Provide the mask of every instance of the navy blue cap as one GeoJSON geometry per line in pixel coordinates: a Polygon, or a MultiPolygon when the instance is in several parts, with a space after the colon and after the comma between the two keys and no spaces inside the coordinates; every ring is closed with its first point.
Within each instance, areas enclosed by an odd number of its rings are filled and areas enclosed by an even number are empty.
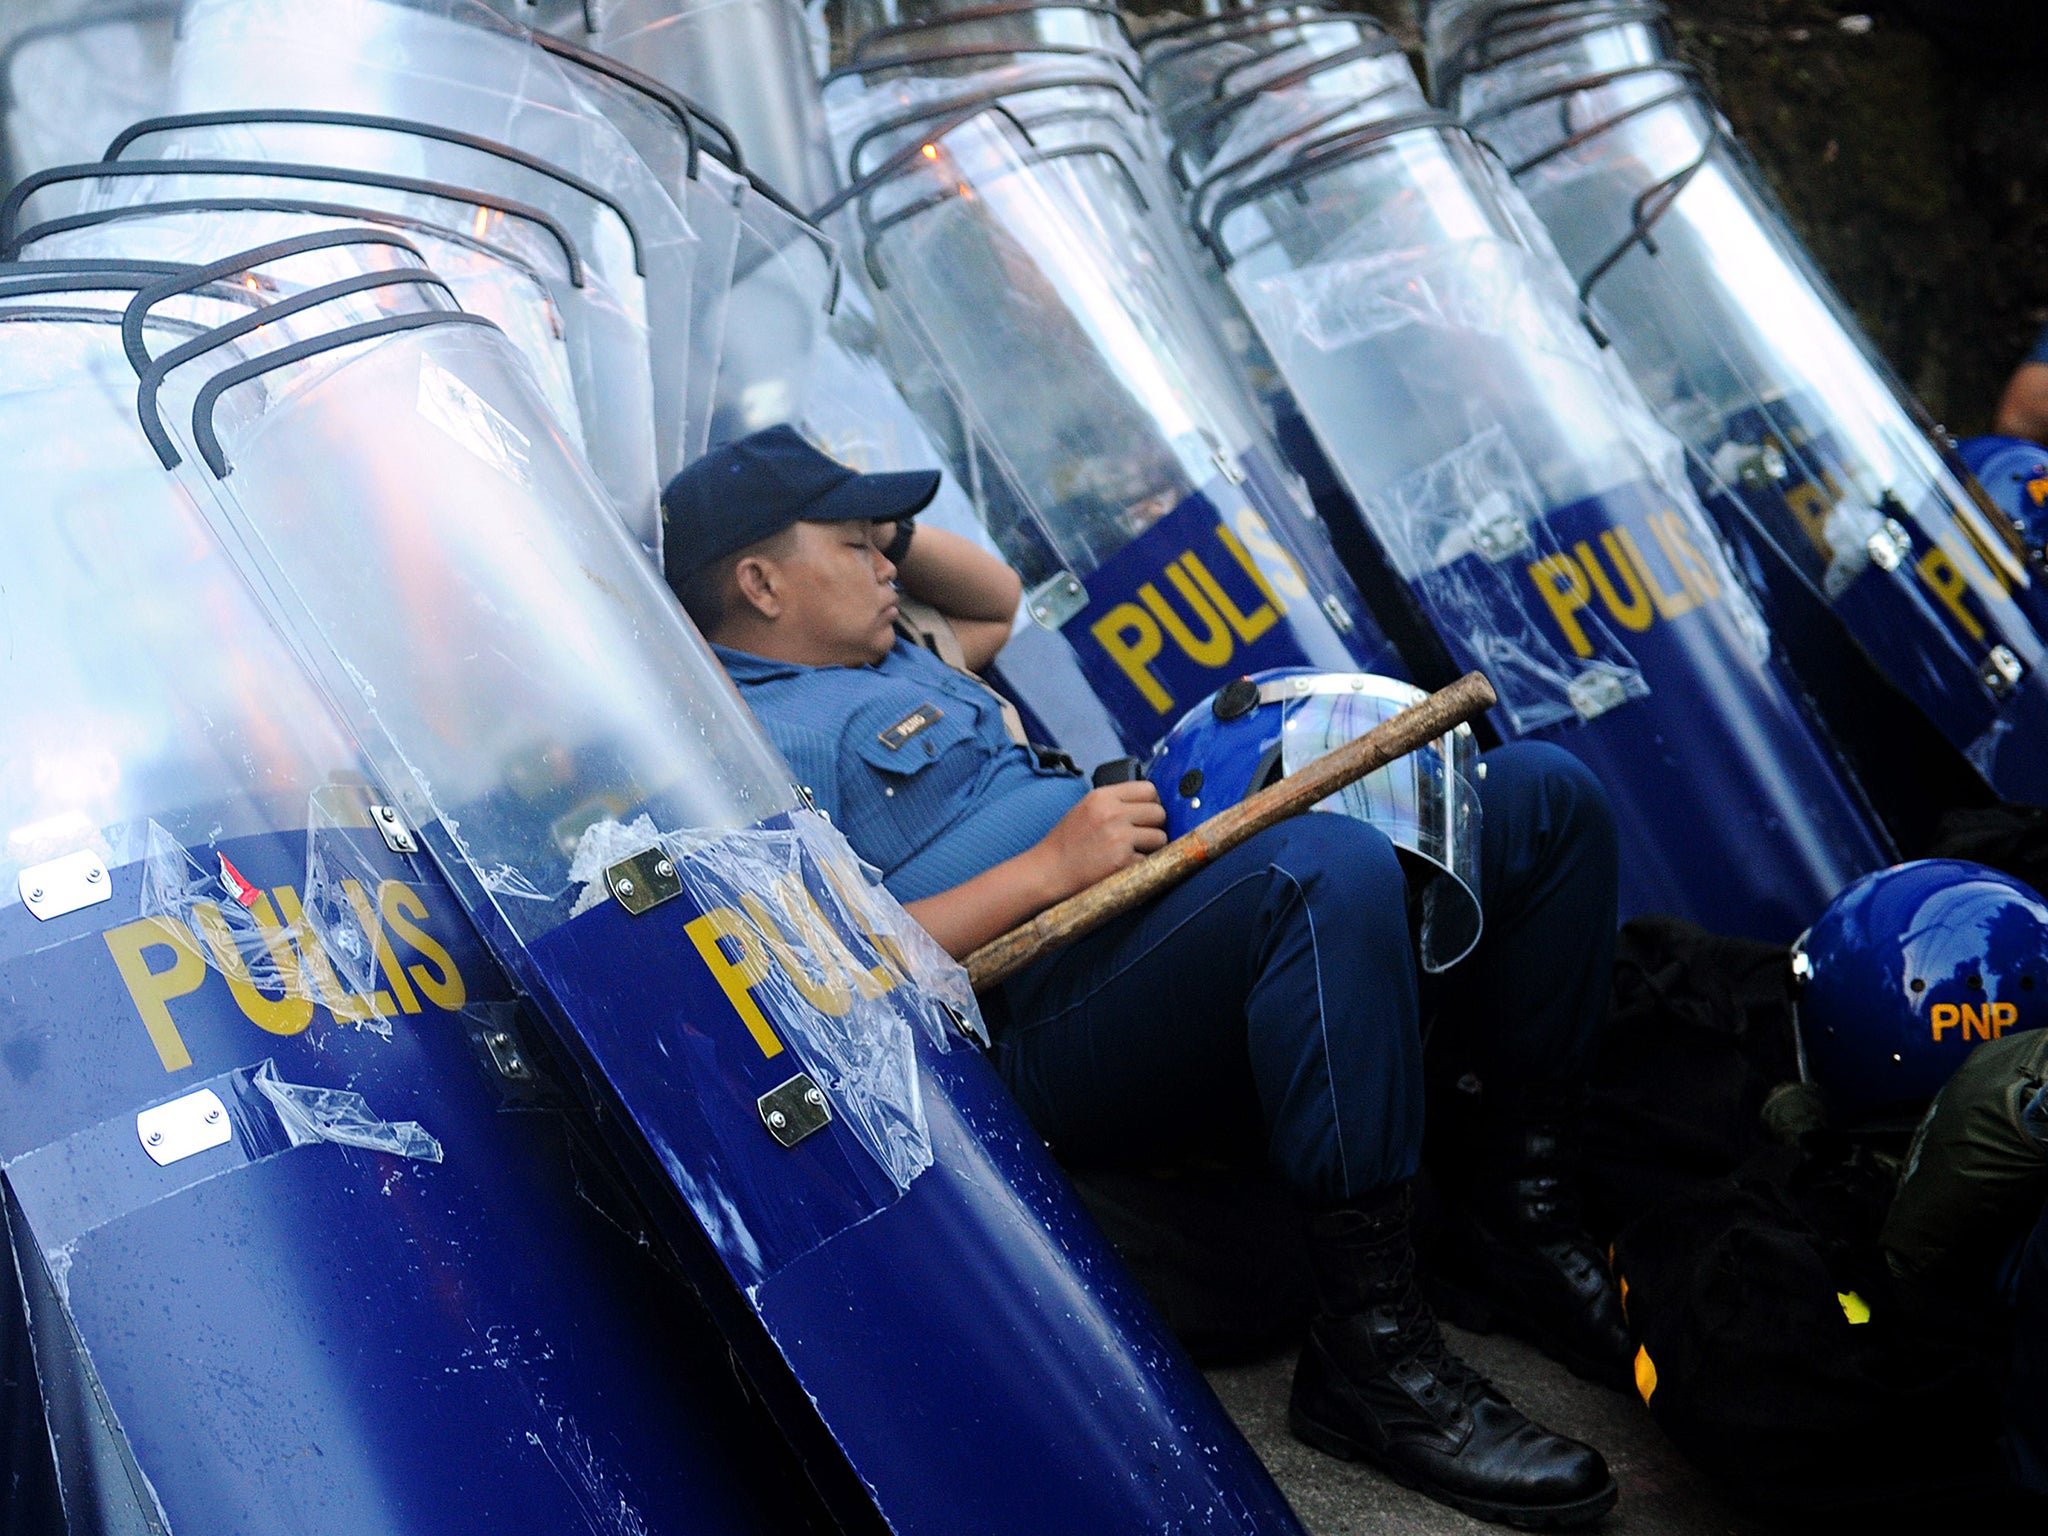
{"type": "Polygon", "coordinates": [[[714,448],[679,472],[663,490],[664,565],[670,583],[680,582],[712,562],[779,533],[800,521],[891,521],[912,517],[931,502],[941,483],[939,470],[863,474],[819,451],[788,425],[777,425],[714,448]]]}

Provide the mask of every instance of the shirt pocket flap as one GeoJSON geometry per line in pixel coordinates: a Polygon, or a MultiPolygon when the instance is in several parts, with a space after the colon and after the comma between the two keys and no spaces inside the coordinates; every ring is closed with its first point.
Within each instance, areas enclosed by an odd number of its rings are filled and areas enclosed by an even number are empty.
{"type": "Polygon", "coordinates": [[[908,778],[918,775],[977,734],[971,710],[956,701],[934,699],[905,709],[863,710],[854,718],[848,733],[853,750],[871,767],[893,776],[908,778]]]}

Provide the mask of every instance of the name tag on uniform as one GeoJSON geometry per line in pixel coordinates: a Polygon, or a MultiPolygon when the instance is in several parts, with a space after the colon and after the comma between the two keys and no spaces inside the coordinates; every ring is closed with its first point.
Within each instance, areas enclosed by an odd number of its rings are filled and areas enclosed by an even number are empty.
{"type": "Polygon", "coordinates": [[[899,721],[878,733],[879,741],[891,751],[896,751],[918,734],[943,717],[942,712],[934,705],[928,703],[922,705],[899,721]]]}

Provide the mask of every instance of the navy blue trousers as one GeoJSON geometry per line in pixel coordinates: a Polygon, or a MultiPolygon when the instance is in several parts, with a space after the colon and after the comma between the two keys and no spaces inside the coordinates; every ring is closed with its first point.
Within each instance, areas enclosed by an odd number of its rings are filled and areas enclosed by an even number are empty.
{"type": "MultiPolygon", "coordinates": [[[[1350,1200],[1416,1175],[1422,1146],[1424,1086],[1418,973],[1407,915],[1406,882],[1393,846],[1380,831],[1343,815],[1311,812],[1254,836],[1153,904],[1040,961],[1010,981],[994,1062],[1033,1124],[1061,1155],[1078,1161],[1141,1160],[1209,1141],[1219,1126],[1246,1124],[1262,1135],[1269,1165],[1311,1204],[1350,1200]]],[[[1616,923],[1617,855],[1613,815],[1593,775],[1564,750],[1527,741],[1490,752],[1481,789],[1483,938],[1472,953],[1432,986],[1432,1004],[1459,1041],[1461,1066],[1491,1085],[1567,1081],[1582,1076],[1606,1005],[1616,923]]]]}

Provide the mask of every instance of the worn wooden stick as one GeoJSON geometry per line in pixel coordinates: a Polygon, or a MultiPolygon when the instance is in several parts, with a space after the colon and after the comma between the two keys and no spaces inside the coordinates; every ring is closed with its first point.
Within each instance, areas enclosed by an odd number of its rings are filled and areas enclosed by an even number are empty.
{"type": "Polygon", "coordinates": [[[976,990],[996,985],[1044,953],[1086,935],[1118,915],[1141,906],[1261,830],[1305,810],[1358,779],[1483,713],[1496,702],[1495,692],[1483,674],[1474,671],[1276,783],[1212,817],[1157,852],[1054,905],[971,953],[964,964],[976,990]]]}

